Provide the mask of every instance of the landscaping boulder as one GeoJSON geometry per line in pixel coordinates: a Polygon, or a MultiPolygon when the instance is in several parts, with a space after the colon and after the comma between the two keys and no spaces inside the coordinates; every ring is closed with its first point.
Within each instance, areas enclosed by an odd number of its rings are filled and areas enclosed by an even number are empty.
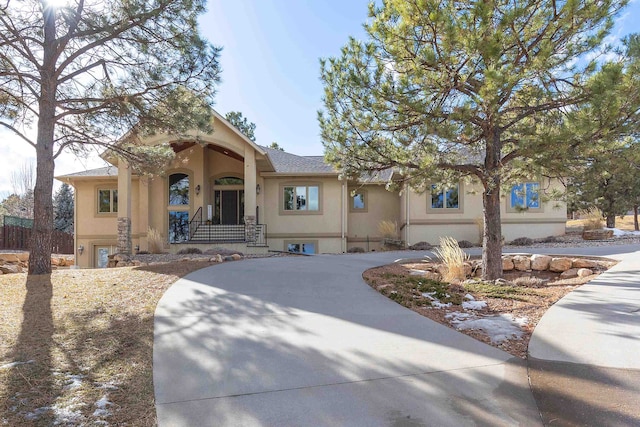
{"type": "Polygon", "coordinates": [[[511,271],[515,268],[513,259],[510,257],[504,257],[502,260],[502,266],[503,271],[511,271]]]}
{"type": "Polygon", "coordinates": [[[573,278],[578,277],[578,273],[579,269],[575,268],[571,268],[565,271],[560,274],[560,278],[565,279],[573,278]]]}
{"type": "Polygon", "coordinates": [[[242,255],[238,254],[239,253],[233,253],[235,254],[231,255],[232,259],[238,261],[236,260],[240,260],[242,259],[242,255]]]}
{"type": "Polygon", "coordinates": [[[0,272],[1,270],[3,274],[9,274],[20,273],[23,271],[21,266],[18,264],[2,264],[4,265],[0,265],[0,272]]]}
{"type": "Polygon", "coordinates": [[[531,256],[531,269],[538,271],[544,271],[548,269],[552,258],[551,256],[545,255],[536,254],[531,256]]]}
{"type": "Polygon", "coordinates": [[[584,230],[581,237],[585,240],[605,240],[613,238],[613,230],[607,230],[604,229],[600,230],[584,230]]]}
{"type": "Polygon", "coordinates": [[[592,275],[593,273],[593,271],[589,269],[585,268],[579,268],[577,272],[578,277],[587,277],[592,275]]]}
{"type": "Polygon", "coordinates": [[[521,255],[516,255],[518,256],[513,257],[513,260],[514,268],[519,271],[526,271],[530,269],[531,267],[531,261],[529,257],[521,255]]]}
{"type": "Polygon", "coordinates": [[[572,267],[575,268],[579,268],[592,269],[597,267],[597,263],[595,261],[587,259],[581,258],[577,258],[572,260],[572,267]]]}
{"type": "Polygon", "coordinates": [[[568,270],[572,267],[572,260],[568,258],[552,258],[549,265],[549,271],[555,272],[559,272],[561,273],[568,270]]]}
{"type": "Polygon", "coordinates": [[[223,259],[221,255],[220,254],[216,254],[216,255],[210,258],[209,261],[211,262],[222,263],[223,261],[223,259]]]}

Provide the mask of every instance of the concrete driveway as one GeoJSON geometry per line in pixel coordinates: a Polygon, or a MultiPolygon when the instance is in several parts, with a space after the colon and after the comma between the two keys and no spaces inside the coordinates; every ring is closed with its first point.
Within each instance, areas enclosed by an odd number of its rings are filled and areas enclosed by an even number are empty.
{"type": "Polygon", "coordinates": [[[154,352],[154,382],[159,426],[390,426],[541,425],[541,419],[528,384],[526,368],[523,361],[423,317],[389,300],[366,285],[360,275],[368,268],[390,262],[407,253],[378,253],[358,255],[269,258],[222,264],[198,271],[176,282],[163,297],[156,310],[154,352]]]}

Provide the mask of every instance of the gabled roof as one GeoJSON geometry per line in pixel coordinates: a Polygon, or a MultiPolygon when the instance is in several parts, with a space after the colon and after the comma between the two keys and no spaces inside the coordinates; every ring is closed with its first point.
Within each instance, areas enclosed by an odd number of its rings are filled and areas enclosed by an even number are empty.
{"type": "Polygon", "coordinates": [[[270,158],[276,173],[281,173],[294,174],[298,173],[303,174],[311,174],[315,173],[322,174],[337,174],[338,172],[330,165],[324,162],[323,156],[299,156],[279,150],[266,147],[262,147],[270,158]]]}
{"type": "Polygon", "coordinates": [[[108,166],[106,167],[98,168],[69,174],[55,177],[58,179],[77,178],[84,177],[118,177],[118,168],[114,166],[108,166]]]}

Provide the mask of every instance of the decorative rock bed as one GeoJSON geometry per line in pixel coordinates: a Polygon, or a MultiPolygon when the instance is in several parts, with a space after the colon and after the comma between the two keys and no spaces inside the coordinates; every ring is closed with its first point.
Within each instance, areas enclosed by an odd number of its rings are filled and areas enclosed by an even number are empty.
{"type": "MultiPolygon", "coordinates": [[[[28,268],[29,252],[6,252],[4,253],[0,253],[0,274],[11,274],[20,273],[26,271],[28,268]]],[[[62,267],[68,267],[74,264],[74,255],[54,255],[51,257],[52,269],[56,269],[62,267]]]]}
{"type": "MultiPolygon", "coordinates": [[[[543,272],[547,272],[559,274],[561,279],[567,279],[577,277],[586,277],[609,268],[611,264],[610,260],[598,260],[580,257],[573,257],[533,254],[507,254],[502,256],[502,266],[504,272],[529,272],[534,273],[543,272]]],[[[424,270],[415,270],[415,274],[437,281],[441,280],[446,268],[443,264],[436,262],[425,265],[424,270]]],[[[482,272],[480,259],[472,259],[464,263],[464,270],[466,278],[473,277],[480,277],[482,272]]]]}

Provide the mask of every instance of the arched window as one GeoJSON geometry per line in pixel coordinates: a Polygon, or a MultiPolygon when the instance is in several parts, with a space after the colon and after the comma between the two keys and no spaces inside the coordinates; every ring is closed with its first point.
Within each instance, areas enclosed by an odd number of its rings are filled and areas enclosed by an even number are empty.
{"type": "Polygon", "coordinates": [[[242,178],[234,177],[228,176],[230,177],[224,177],[215,179],[214,181],[214,185],[218,186],[219,185],[244,185],[244,181],[242,178]]]}
{"type": "Polygon", "coordinates": [[[169,205],[189,205],[189,175],[182,173],[174,173],[169,176],[169,184],[168,195],[169,205]]]}

